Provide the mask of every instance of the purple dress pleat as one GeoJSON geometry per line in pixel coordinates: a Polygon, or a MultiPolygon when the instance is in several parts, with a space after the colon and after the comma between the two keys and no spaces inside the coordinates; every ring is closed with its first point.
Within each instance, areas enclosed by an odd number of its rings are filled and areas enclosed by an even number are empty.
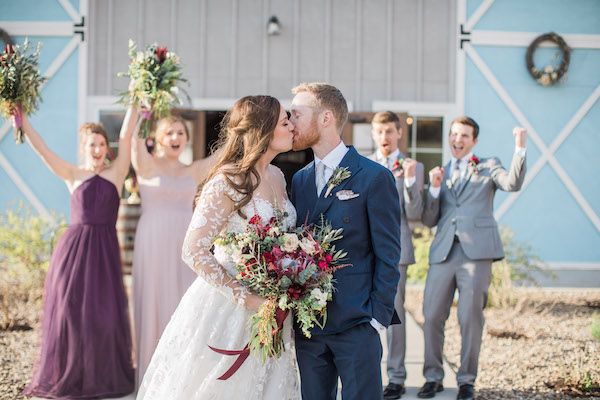
{"type": "Polygon", "coordinates": [[[38,397],[68,399],[88,399],[124,396],[134,391],[134,373],[132,364],[131,341],[127,301],[122,278],[121,262],[115,226],[119,204],[119,196],[114,184],[97,175],[82,183],[71,195],[71,225],[60,239],[53,254],[45,284],[40,357],[35,367],[32,381],[25,390],[25,394],[38,397]]]}

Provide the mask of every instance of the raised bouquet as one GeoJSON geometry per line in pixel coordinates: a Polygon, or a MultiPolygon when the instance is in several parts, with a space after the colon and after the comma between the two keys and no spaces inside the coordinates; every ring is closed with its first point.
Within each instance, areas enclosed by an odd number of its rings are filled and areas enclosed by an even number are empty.
{"type": "Polygon", "coordinates": [[[127,91],[121,94],[120,103],[126,105],[134,104],[142,110],[142,123],[140,130],[142,137],[148,137],[151,131],[152,120],[166,117],[170,115],[172,106],[183,104],[180,97],[180,93],[186,93],[176,85],[187,80],[182,78],[180,59],[175,53],[171,52],[165,47],[160,47],[156,43],[148,46],[144,51],[136,51],[136,44],[129,39],[129,53],[130,61],[128,72],[117,74],[121,77],[130,77],[130,83],[127,91]]]}
{"type": "Polygon", "coordinates": [[[6,44],[4,51],[0,56],[0,115],[7,119],[14,117],[13,122],[15,140],[17,144],[23,143],[22,117],[23,113],[28,115],[36,111],[41,100],[40,91],[45,79],[39,72],[39,55],[41,46],[40,42],[34,51],[30,51],[28,39],[21,45],[6,44]]]}
{"type": "Polygon", "coordinates": [[[214,240],[214,252],[224,252],[226,257],[232,259],[238,272],[236,279],[254,293],[268,299],[251,319],[251,335],[248,346],[251,352],[260,356],[263,361],[270,357],[278,357],[283,350],[282,325],[286,315],[291,311],[305,336],[311,337],[310,331],[315,325],[324,328],[327,316],[327,301],[331,301],[334,288],[333,272],[350,264],[343,264],[347,252],[335,248],[334,242],[342,238],[342,229],[333,229],[331,225],[322,219],[320,225],[306,226],[285,230],[282,223],[282,214],[265,221],[257,214],[250,219],[246,231],[241,233],[223,233],[214,240]]]}

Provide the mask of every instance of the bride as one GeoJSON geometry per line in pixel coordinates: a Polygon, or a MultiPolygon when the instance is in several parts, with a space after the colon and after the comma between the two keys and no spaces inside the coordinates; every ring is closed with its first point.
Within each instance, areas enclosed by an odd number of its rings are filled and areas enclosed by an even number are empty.
{"type": "Polygon", "coordinates": [[[183,399],[252,399],[285,400],[300,398],[295,352],[293,346],[291,317],[285,320],[283,333],[285,350],[280,358],[267,360],[264,365],[259,358],[251,355],[232,376],[225,380],[217,380],[236,362],[236,356],[220,355],[208,347],[236,350],[243,349],[249,338],[249,319],[258,309],[265,299],[250,292],[235,279],[236,271],[233,263],[217,252],[213,256],[211,249],[214,237],[223,231],[240,232],[244,230],[248,220],[257,213],[265,221],[274,216],[276,209],[285,212],[284,225],[295,227],[296,211],[286,195],[283,173],[270,163],[277,154],[292,150],[293,127],[278,100],[270,96],[247,96],[237,101],[227,114],[223,123],[221,155],[197,195],[196,207],[183,246],[183,259],[199,276],[187,291],[165,329],[141,384],[137,398],[146,400],[183,399]]]}

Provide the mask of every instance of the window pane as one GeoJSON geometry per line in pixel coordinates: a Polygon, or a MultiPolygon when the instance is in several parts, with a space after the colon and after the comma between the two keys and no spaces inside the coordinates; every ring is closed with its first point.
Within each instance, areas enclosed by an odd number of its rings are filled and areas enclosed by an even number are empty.
{"type": "Polygon", "coordinates": [[[357,123],[353,125],[353,137],[352,141],[353,145],[360,154],[365,155],[369,155],[373,153],[375,148],[372,138],[371,131],[371,124],[357,123]]]}
{"type": "Polygon", "coordinates": [[[428,184],[429,182],[429,171],[435,167],[442,165],[442,154],[421,153],[417,152],[416,160],[424,164],[424,173],[425,183],[428,184]]]}
{"type": "Polygon", "coordinates": [[[125,116],[125,111],[100,111],[100,122],[104,127],[107,133],[110,142],[110,146],[116,152],[118,145],[120,129],[125,116]]]}
{"type": "Polygon", "coordinates": [[[443,128],[443,119],[439,117],[419,117],[417,120],[417,147],[438,148],[442,148],[443,128]]]}

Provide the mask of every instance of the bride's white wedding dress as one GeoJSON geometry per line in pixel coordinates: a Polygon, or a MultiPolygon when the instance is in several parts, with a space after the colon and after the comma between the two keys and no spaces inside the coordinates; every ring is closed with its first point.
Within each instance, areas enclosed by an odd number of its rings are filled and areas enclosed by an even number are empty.
{"type": "MultiPolygon", "coordinates": [[[[249,219],[256,213],[266,222],[274,215],[274,208],[270,203],[256,195],[242,210],[248,219],[243,219],[237,212],[233,212],[233,201],[238,201],[241,197],[227,182],[223,175],[218,175],[205,184],[189,227],[183,247],[183,260],[200,275],[187,291],[164,331],[140,386],[137,399],[154,400],[177,399],[181,400],[202,399],[252,399],[279,400],[300,399],[299,380],[292,331],[291,316],[286,319],[283,333],[285,350],[280,358],[267,360],[265,364],[258,358],[250,355],[237,371],[227,380],[216,379],[232,366],[238,356],[226,356],[213,351],[208,346],[230,350],[242,350],[250,338],[248,322],[253,312],[243,306],[248,291],[235,280],[236,271],[233,265],[222,252],[216,252],[216,257],[210,251],[214,237],[221,232],[243,232],[249,219]]],[[[292,204],[286,199],[282,209],[288,213],[284,221],[286,226],[295,226],[296,213],[292,204]]]]}

